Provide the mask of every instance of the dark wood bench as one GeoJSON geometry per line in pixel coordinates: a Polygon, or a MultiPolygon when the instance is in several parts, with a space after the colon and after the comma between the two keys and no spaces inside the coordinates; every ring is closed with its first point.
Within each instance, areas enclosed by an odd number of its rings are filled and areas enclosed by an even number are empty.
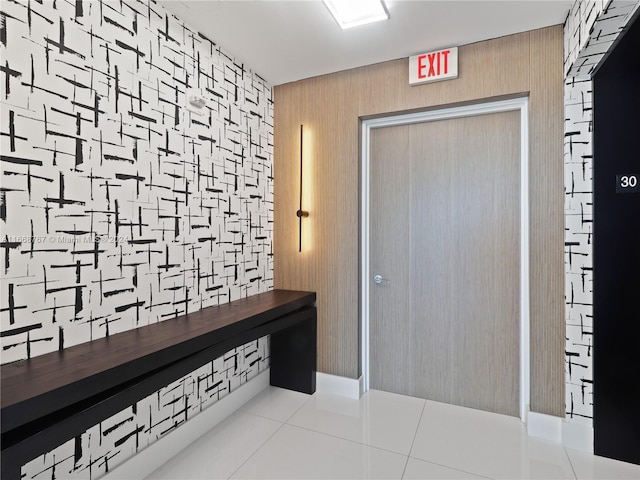
{"type": "Polygon", "coordinates": [[[236,347],[266,335],[270,335],[270,381],[272,385],[312,394],[315,390],[316,362],[316,293],[281,290],[274,290],[222,305],[207,308],[179,317],[96,340],[26,360],[3,365],[1,369],[1,423],[2,461],[1,476],[2,480],[19,479],[21,466],[82,433],[94,425],[236,347]]]}

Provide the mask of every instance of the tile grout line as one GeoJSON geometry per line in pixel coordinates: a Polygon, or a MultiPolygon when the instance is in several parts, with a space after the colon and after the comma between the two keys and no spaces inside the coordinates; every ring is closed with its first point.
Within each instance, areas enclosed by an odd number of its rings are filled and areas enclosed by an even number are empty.
{"type": "Polygon", "coordinates": [[[416,425],[415,431],[413,437],[405,463],[401,478],[404,479],[409,460],[411,458],[411,454],[414,446],[417,435],[426,406],[428,400],[424,399],[424,401],[420,416],[416,425]]]}
{"type": "MultiPolygon", "coordinates": [[[[238,471],[264,447],[282,428],[285,424],[284,422],[280,422],[276,421],[276,422],[280,423],[280,426],[267,438],[256,448],[254,452],[245,459],[227,478],[227,480],[231,479],[238,471]]],[[[253,416],[261,417],[257,415],[253,416]]],[[[266,418],[265,416],[260,418],[266,418]]],[[[274,421],[276,420],[271,419],[270,420],[274,421]]],[[[247,411],[243,413],[248,413],[247,411]]]]}
{"type": "Polygon", "coordinates": [[[260,418],[264,418],[276,422],[281,424],[261,445],[256,448],[254,452],[245,459],[227,478],[227,480],[231,479],[234,475],[270,441],[283,427],[294,414],[308,402],[312,395],[309,395],[308,397],[285,421],[275,420],[272,418],[246,411],[241,411],[243,413],[255,416],[260,418]]]}
{"type": "Polygon", "coordinates": [[[406,473],[406,468],[408,465],[408,461],[412,458],[423,462],[458,471],[459,472],[469,474],[480,478],[484,478],[488,480],[494,480],[490,477],[489,477],[455,467],[434,462],[411,456],[413,450],[419,427],[426,408],[427,404],[430,400],[424,399],[425,403],[424,403],[420,418],[416,427],[416,430],[409,453],[407,457],[407,461],[401,478],[403,478],[406,473]]]}
{"type": "Polygon", "coordinates": [[[490,477],[483,475],[458,468],[450,465],[442,464],[431,461],[426,460],[415,457],[409,457],[411,458],[428,464],[435,465],[452,470],[474,476],[481,479],[492,480],[498,480],[493,477],[490,477]]]}
{"type": "MultiPolygon", "coordinates": [[[[409,459],[412,458],[429,464],[436,465],[480,478],[491,480],[495,480],[490,477],[488,477],[454,467],[433,462],[417,458],[380,447],[375,446],[354,440],[348,439],[294,424],[282,423],[274,433],[268,438],[241,464],[237,468],[226,480],[229,480],[260,450],[286,425],[293,428],[303,430],[330,438],[344,441],[364,447],[382,451],[393,454],[406,457],[405,465],[401,478],[404,478],[409,459]]],[[[268,418],[253,414],[247,412],[243,412],[262,418],[268,418]]]]}
{"type": "Polygon", "coordinates": [[[401,456],[406,456],[405,454],[401,453],[381,447],[368,444],[363,442],[342,437],[334,435],[307,427],[293,424],[287,424],[287,426],[303,430],[335,439],[340,440],[358,445],[365,447],[374,449],[401,456]]]}
{"type": "MultiPolygon", "coordinates": [[[[247,410],[239,409],[238,412],[245,413],[261,418],[271,420],[275,422],[284,423],[288,423],[289,420],[308,402],[312,395],[308,395],[308,397],[293,411],[293,413],[288,416],[284,420],[278,419],[261,414],[253,412],[247,410]]],[[[280,388],[278,387],[272,387],[275,388],[280,388]]]]}
{"type": "Polygon", "coordinates": [[[578,479],[577,472],[576,474],[575,468],[573,464],[566,448],[564,447],[562,447],[563,450],[571,467],[572,472],[575,479],[578,479]]]}
{"type": "MultiPolygon", "coordinates": [[[[397,455],[404,456],[409,456],[406,454],[366,443],[364,441],[360,441],[347,438],[317,430],[311,427],[299,425],[287,421],[287,425],[308,431],[316,433],[333,438],[346,441],[357,444],[362,446],[376,449],[397,455]]],[[[424,404],[421,413],[421,417],[424,409],[424,404]]],[[[296,411],[289,419],[289,420],[295,415],[296,411]]],[[[297,410],[299,410],[305,405],[303,405],[297,410]]],[[[416,396],[411,398],[417,398],[416,396]]],[[[424,399],[418,399],[424,401],[424,399]]],[[[335,395],[333,394],[327,394],[330,395],[335,395]]],[[[360,401],[361,397],[358,401],[360,401]]]]}
{"type": "MultiPolygon", "coordinates": [[[[289,426],[339,440],[346,441],[357,445],[382,451],[389,453],[406,457],[405,465],[401,478],[403,478],[410,458],[412,458],[427,463],[454,470],[480,478],[489,480],[493,480],[492,478],[476,473],[464,470],[451,466],[437,463],[410,456],[416,438],[420,422],[421,422],[428,400],[424,399],[419,399],[424,401],[419,420],[416,425],[416,428],[410,449],[408,454],[402,453],[366,443],[365,442],[342,437],[314,429],[314,428],[299,425],[287,422],[289,426]]],[[[299,407],[298,411],[304,406],[304,404],[299,407]]],[[[288,419],[290,420],[297,411],[288,419]]]]}
{"type": "Polygon", "coordinates": [[[293,417],[296,414],[307,404],[316,393],[315,391],[314,394],[308,395],[308,398],[292,413],[287,418],[284,423],[285,423],[290,426],[289,422],[293,417]]]}

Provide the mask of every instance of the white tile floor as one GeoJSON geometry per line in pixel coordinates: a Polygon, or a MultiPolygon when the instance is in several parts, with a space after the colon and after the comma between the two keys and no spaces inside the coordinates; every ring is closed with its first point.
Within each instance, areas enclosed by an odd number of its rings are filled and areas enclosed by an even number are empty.
{"type": "Polygon", "coordinates": [[[640,467],[568,449],[528,436],[523,425],[518,419],[379,391],[370,391],[359,400],[317,393],[312,396],[270,387],[199,440],[168,461],[147,478],[152,480],[221,479],[469,479],[483,478],[504,479],[640,479],[640,467]]]}

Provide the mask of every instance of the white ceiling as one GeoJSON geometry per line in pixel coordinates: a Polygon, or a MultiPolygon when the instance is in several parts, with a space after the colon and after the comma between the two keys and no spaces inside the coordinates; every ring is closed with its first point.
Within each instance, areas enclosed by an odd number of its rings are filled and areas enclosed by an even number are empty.
{"type": "Polygon", "coordinates": [[[571,0],[501,0],[495,1],[473,0],[386,0],[390,20],[346,30],[340,29],[321,0],[161,0],[160,3],[186,23],[222,47],[224,51],[272,84],[277,85],[324,74],[409,56],[451,46],[458,46],[510,34],[563,23],[569,11],[571,0]]]}

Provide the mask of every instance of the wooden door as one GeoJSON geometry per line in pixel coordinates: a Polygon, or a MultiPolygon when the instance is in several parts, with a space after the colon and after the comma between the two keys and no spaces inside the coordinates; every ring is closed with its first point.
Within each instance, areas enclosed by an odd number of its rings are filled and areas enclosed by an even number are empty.
{"type": "Polygon", "coordinates": [[[370,145],[370,313],[370,384],[372,388],[515,416],[519,416],[520,195],[520,112],[510,111],[459,118],[372,129],[370,145]]]}

